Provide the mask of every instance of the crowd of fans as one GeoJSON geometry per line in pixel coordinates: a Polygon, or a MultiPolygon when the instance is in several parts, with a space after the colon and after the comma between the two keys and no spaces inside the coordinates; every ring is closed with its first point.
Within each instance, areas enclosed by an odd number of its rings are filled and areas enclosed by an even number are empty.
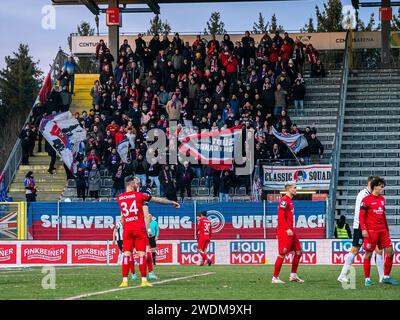
{"type": "MultiPolygon", "coordinates": [[[[191,183],[194,178],[205,179],[207,188],[213,186],[213,195],[227,201],[231,189],[243,185],[249,193],[249,176],[235,176],[231,171],[217,171],[206,165],[195,164],[161,165],[148,163],[145,156],[147,149],[146,135],[151,128],[159,128],[168,134],[169,122],[175,120],[182,125],[186,119],[199,129],[219,130],[240,125],[255,130],[255,159],[277,161],[294,158],[292,152],[269,132],[272,126],[282,133],[305,133],[309,145],[296,155],[302,164],[317,163],[324,150],[316,135],[316,130],[309,127],[302,130],[293,123],[288,113],[292,106],[296,115],[304,115],[303,109],[306,86],[303,76],[305,60],[310,65],[311,77],[325,77],[325,71],[316,51],[310,43],[306,47],[299,39],[293,40],[286,32],[283,37],[278,32],[272,37],[266,33],[257,45],[248,31],[239,42],[233,43],[227,33],[220,42],[213,37],[207,42],[199,36],[192,44],[183,41],[177,32],[173,38],[155,35],[147,45],[140,33],[135,41],[134,51],[126,39],[119,49],[119,58],[113,57],[102,39],[97,47],[96,54],[100,76],[91,90],[92,104],[89,111],[76,112],[75,117],[87,131],[86,151],[80,157],[81,166],[75,179],[79,196],[84,198],[87,190],[97,199],[101,185],[100,169],[106,168],[114,182],[112,192],[114,197],[124,189],[124,177],[133,173],[142,179],[143,184],[157,188],[161,195],[176,200],[177,192],[183,197],[185,192],[191,197],[191,183]],[[130,148],[127,164],[122,162],[116,147],[125,137],[129,138],[130,148]]],[[[74,61],[69,59],[69,65],[65,66],[59,80],[59,86],[54,87],[47,102],[36,107],[31,121],[21,134],[21,139],[29,139],[26,155],[32,153],[35,142],[30,136],[36,134],[35,130],[43,116],[56,111],[65,111],[69,109],[74,69],[71,65],[74,61]]],[[[54,163],[49,169],[50,174],[54,169],[54,163]]],[[[69,178],[75,178],[69,173],[69,178]]]]}

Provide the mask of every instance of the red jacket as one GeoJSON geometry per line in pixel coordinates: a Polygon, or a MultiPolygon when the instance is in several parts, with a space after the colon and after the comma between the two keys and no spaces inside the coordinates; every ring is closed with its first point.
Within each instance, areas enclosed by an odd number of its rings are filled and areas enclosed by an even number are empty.
{"type": "Polygon", "coordinates": [[[230,62],[227,58],[226,60],[223,64],[223,65],[225,68],[227,73],[233,73],[237,72],[237,70],[238,62],[236,58],[231,56],[231,60],[230,62]]]}
{"type": "Polygon", "coordinates": [[[280,49],[282,55],[282,59],[288,60],[292,57],[293,51],[293,47],[289,44],[284,44],[283,46],[282,44],[281,51],[280,49]]]}
{"type": "Polygon", "coordinates": [[[125,133],[119,131],[117,133],[116,131],[114,138],[116,146],[117,145],[124,139],[125,133]]]}
{"type": "Polygon", "coordinates": [[[111,132],[111,134],[114,138],[116,133],[117,132],[119,131],[119,127],[116,123],[115,125],[109,124],[106,128],[106,130],[110,130],[111,132]]]}
{"type": "Polygon", "coordinates": [[[270,59],[271,63],[276,63],[274,62],[278,61],[279,54],[279,50],[278,48],[274,49],[275,48],[271,47],[270,52],[270,59]]]}

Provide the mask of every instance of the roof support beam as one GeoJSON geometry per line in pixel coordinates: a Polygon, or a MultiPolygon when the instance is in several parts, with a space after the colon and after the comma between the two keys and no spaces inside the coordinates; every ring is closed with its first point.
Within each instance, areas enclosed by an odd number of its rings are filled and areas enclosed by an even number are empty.
{"type": "Polygon", "coordinates": [[[154,0],[145,0],[145,1],[148,6],[152,11],[155,14],[160,14],[160,7],[156,1],[154,0]]]}
{"type": "Polygon", "coordinates": [[[80,0],[80,2],[86,6],[94,15],[98,15],[100,11],[100,9],[98,5],[92,0],[80,0]]]}

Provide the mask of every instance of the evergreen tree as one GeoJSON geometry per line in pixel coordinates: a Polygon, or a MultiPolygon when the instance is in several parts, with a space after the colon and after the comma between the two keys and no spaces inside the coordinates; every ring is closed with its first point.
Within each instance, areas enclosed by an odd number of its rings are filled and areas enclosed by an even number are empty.
{"type": "Polygon", "coordinates": [[[392,26],[392,31],[400,31],[400,9],[399,7],[397,14],[398,15],[393,15],[392,19],[391,28],[392,26]]]}
{"type": "Polygon", "coordinates": [[[365,28],[365,31],[372,31],[377,30],[377,27],[375,27],[375,20],[374,13],[371,13],[369,22],[368,23],[365,28]]]}
{"type": "Polygon", "coordinates": [[[25,112],[30,109],[38,93],[42,72],[38,67],[38,62],[34,62],[32,57],[29,54],[29,49],[28,45],[20,44],[17,52],[13,52],[13,56],[6,56],[5,59],[6,67],[2,70],[0,70],[0,95],[2,102],[2,109],[0,113],[0,120],[5,120],[4,116],[6,116],[11,112],[25,112]]]}
{"type": "Polygon", "coordinates": [[[269,33],[276,33],[274,32],[279,31],[280,33],[284,32],[284,29],[282,25],[278,25],[276,16],[274,13],[273,16],[271,18],[270,28],[269,29],[269,33]]]}
{"type": "Polygon", "coordinates": [[[204,33],[213,35],[222,34],[226,33],[225,26],[224,22],[221,19],[220,12],[212,12],[210,18],[207,22],[206,24],[206,28],[204,29],[204,33]]]}
{"type": "Polygon", "coordinates": [[[28,45],[20,44],[17,52],[13,52],[13,55],[5,57],[6,67],[0,71],[0,142],[0,169],[2,169],[17,139],[19,133],[28,115],[37,96],[42,78],[42,72],[38,66],[39,62],[35,62],[30,54],[28,45]]]}
{"type": "Polygon", "coordinates": [[[258,34],[263,34],[266,32],[268,32],[269,22],[265,20],[265,18],[260,11],[259,15],[258,22],[254,22],[253,27],[253,33],[258,34]]]}
{"type": "Polygon", "coordinates": [[[343,23],[342,5],[340,0],[328,0],[328,2],[323,4],[324,10],[321,12],[318,6],[316,6],[317,26],[317,32],[332,32],[343,31],[342,21],[343,23]]]}
{"type": "Polygon", "coordinates": [[[157,13],[154,18],[150,20],[150,27],[147,31],[147,35],[164,34],[169,34],[171,31],[171,27],[166,19],[164,22],[159,16],[157,13]]]}
{"type": "Polygon", "coordinates": [[[305,24],[303,28],[300,29],[300,32],[305,33],[311,33],[316,32],[314,25],[313,19],[314,18],[310,17],[308,23],[305,24]]]}
{"type": "MultiPolygon", "coordinates": [[[[80,72],[85,73],[95,73],[97,72],[96,67],[96,62],[94,58],[95,57],[80,57],[77,63],[80,72]]],[[[95,29],[91,26],[89,22],[83,21],[77,27],[77,34],[80,36],[94,36],[95,32],[95,29]]]]}

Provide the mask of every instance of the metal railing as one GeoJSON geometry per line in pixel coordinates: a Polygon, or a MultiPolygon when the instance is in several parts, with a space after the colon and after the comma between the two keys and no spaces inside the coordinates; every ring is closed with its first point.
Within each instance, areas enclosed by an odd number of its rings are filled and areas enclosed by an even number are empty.
{"type": "MultiPolygon", "coordinates": [[[[10,154],[3,170],[4,179],[7,190],[9,189],[16,173],[21,162],[22,158],[22,154],[21,139],[18,138],[10,154]]],[[[59,50],[50,68],[50,74],[52,82],[52,86],[54,85],[61,73],[61,70],[67,58],[67,54],[63,52],[60,47],[59,50]]],[[[24,123],[24,125],[29,122],[33,112],[33,109],[37,103],[39,99],[36,99],[31,110],[24,123]]]]}
{"type": "MultiPolygon", "coordinates": [[[[381,48],[372,48],[370,49],[358,49],[353,51],[353,60],[352,58],[353,69],[376,70],[388,68],[388,67],[383,64],[381,60],[381,48]]],[[[394,69],[392,68],[400,69],[400,48],[392,48],[390,51],[390,66],[389,68],[394,69]]]]}
{"type": "Polygon", "coordinates": [[[326,217],[326,222],[327,238],[333,238],[333,229],[336,207],[336,192],[338,184],[340,161],[340,156],[342,140],[342,135],[344,124],[345,107],[346,103],[347,89],[349,70],[349,63],[350,45],[351,37],[350,32],[347,32],[346,36],[344,61],[341,84],[340,94],[340,98],[337,121],[335,136],[331,158],[332,169],[327,210],[326,217]]]}

